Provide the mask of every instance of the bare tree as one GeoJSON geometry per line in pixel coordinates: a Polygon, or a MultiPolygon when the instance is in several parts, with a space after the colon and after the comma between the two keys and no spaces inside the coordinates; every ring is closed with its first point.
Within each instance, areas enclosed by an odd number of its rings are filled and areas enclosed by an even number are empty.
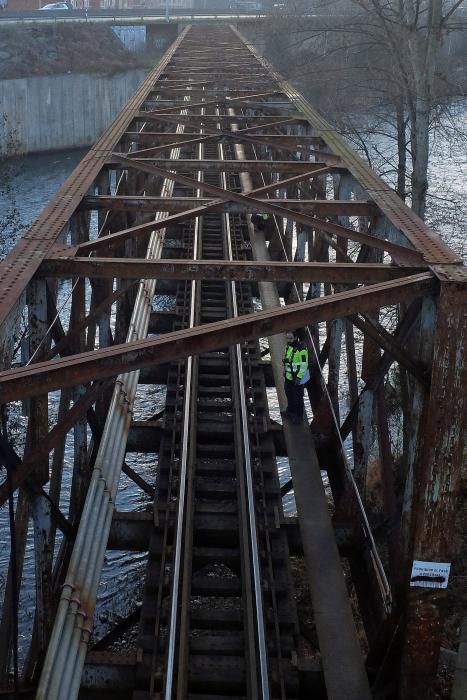
{"type": "Polygon", "coordinates": [[[270,34],[276,55],[280,52],[283,67],[294,82],[312,84],[313,100],[322,93],[324,109],[347,136],[356,137],[356,127],[345,119],[338,120],[344,102],[348,102],[348,111],[372,112],[373,119],[385,135],[395,139],[397,145],[396,190],[403,200],[407,195],[407,174],[409,157],[412,207],[421,218],[425,217],[430,128],[442,102],[453,91],[447,79],[446,54],[443,50],[449,31],[461,25],[457,13],[464,0],[349,0],[338,4],[320,0],[307,10],[287,4],[287,11],[272,18],[270,34]]]}
{"type": "Polygon", "coordinates": [[[412,163],[411,188],[412,207],[422,219],[425,215],[428,180],[427,176],[428,168],[430,120],[433,112],[437,105],[440,92],[437,85],[442,45],[449,26],[449,20],[464,1],[451,2],[444,0],[398,0],[383,3],[379,0],[354,0],[373,20],[373,29],[380,38],[394,71],[393,85],[398,86],[398,126],[404,123],[405,106],[408,111],[412,163]]]}

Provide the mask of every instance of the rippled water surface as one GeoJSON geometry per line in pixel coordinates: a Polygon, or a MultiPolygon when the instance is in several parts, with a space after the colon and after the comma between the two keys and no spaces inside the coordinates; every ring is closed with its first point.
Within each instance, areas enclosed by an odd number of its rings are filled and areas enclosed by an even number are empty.
{"type": "Polygon", "coordinates": [[[40,213],[44,207],[56,192],[86,153],[84,149],[41,155],[33,155],[12,160],[7,163],[2,162],[2,173],[0,177],[0,223],[7,214],[14,213],[15,219],[13,227],[9,226],[1,233],[0,248],[0,257],[3,257],[16,240],[27,227],[40,213]]]}

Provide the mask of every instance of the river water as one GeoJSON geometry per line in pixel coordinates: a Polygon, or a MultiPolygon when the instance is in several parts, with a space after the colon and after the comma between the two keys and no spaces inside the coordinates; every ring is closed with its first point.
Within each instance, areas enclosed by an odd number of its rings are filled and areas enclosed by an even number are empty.
{"type": "MultiPolygon", "coordinates": [[[[467,259],[466,236],[467,220],[466,187],[467,165],[467,110],[464,102],[455,106],[451,135],[448,130],[434,134],[430,167],[430,195],[428,201],[427,220],[462,258],[467,259]]],[[[4,167],[12,169],[8,181],[13,187],[4,187],[5,178],[0,180],[0,259],[5,255],[28,225],[33,221],[83,156],[85,151],[71,151],[24,158],[4,167]]],[[[96,618],[97,635],[101,636],[113,623],[133,608],[141,593],[141,585],[146,555],[122,552],[108,552],[100,586],[96,618]]],[[[24,641],[30,636],[34,607],[34,580],[33,539],[30,531],[20,601],[20,647],[24,652],[24,641]]],[[[164,406],[165,388],[160,386],[143,390],[135,408],[135,419],[140,421],[150,417],[164,406]]],[[[117,498],[117,509],[125,511],[142,510],[147,506],[148,498],[123,475],[117,498]]],[[[9,556],[9,533],[7,507],[0,509],[0,591],[5,580],[9,556]]],[[[126,459],[130,465],[136,466],[143,477],[152,483],[155,464],[155,455],[129,455],[126,459]]],[[[383,171],[393,144],[378,137],[368,144],[376,163],[383,171]]],[[[71,477],[73,453],[71,439],[66,448],[64,482],[61,506],[66,514],[71,477]]],[[[277,397],[274,389],[268,389],[272,419],[280,421],[277,397]]],[[[289,476],[288,460],[278,459],[280,481],[284,482],[289,476]]],[[[18,411],[16,438],[21,443],[25,420],[18,411]]],[[[285,511],[289,514],[294,513],[294,499],[291,493],[284,500],[285,511]]],[[[56,409],[56,397],[52,396],[51,413],[56,409]]],[[[0,471],[0,480],[4,479],[4,472],[0,471]]]]}
{"type": "MultiPolygon", "coordinates": [[[[8,179],[14,184],[0,192],[1,222],[5,223],[0,243],[0,260],[10,250],[21,234],[38,215],[85,154],[83,150],[26,157],[6,165],[9,170],[8,179]]],[[[133,609],[135,602],[141,598],[141,582],[144,575],[146,554],[108,551],[100,585],[95,624],[95,634],[99,637],[119,619],[133,609]]],[[[21,657],[26,650],[26,642],[30,637],[35,605],[34,596],[34,545],[32,528],[29,529],[20,598],[19,640],[21,657]]],[[[165,400],[165,386],[144,386],[139,389],[134,411],[134,420],[146,420],[163,408],[165,400]]],[[[122,473],[116,505],[118,511],[145,510],[150,499],[122,473]]],[[[10,552],[8,510],[6,506],[0,510],[0,591],[4,588],[10,552]]],[[[73,460],[72,434],[70,432],[66,445],[60,507],[66,516],[68,509],[73,460]]],[[[138,471],[149,483],[153,483],[157,456],[153,454],[145,455],[127,454],[126,462],[138,471]]],[[[21,453],[27,420],[21,413],[21,406],[13,405],[15,446],[21,453]]],[[[275,389],[268,389],[272,419],[281,421],[275,389]]],[[[278,468],[281,482],[287,481],[289,473],[288,459],[278,457],[278,468]]],[[[50,396],[50,424],[54,420],[58,406],[58,394],[53,392],[50,396]]],[[[295,507],[293,492],[283,499],[286,513],[293,514],[295,507]]],[[[63,303],[69,296],[70,285],[68,281],[61,284],[59,296],[63,303]]],[[[173,301],[171,297],[163,297],[157,303],[157,307],[169,310],[173,301]]],[[[58,534],[56,546],[56,552],[62,538],[58,534]]],[[[0,469],[0,480],[4,479],[4,471],[0,469]]]]}

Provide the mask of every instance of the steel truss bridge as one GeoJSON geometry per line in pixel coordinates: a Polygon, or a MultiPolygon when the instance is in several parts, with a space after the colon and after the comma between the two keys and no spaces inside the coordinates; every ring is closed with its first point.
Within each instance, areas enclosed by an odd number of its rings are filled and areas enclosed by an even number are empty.
{"type": "Polygon", "coordinates": [[[285,82],[235,29],[224,24],[209,31],[188,26],[0,267],[0,400],[2,407],[0,505],[11,508],[14,537],[0,623],[0,676],[4,692],[43,700],[102,697],[219,700],[226,698],[427,699],[436,671],[449,584],[447,574],[413,573],[412,562],[454,562],[458,554],[453,534],[460,489],[466,406],[466,272],[459,259],[396,196],[289,83],[285,82]],[[92,634],[98,587],[107,548],[147,552],[142,604],[99,641],[92,634]],[[268,396],[275,385],[280,408],[286,407],[281,373],[285,330],[306,327],[312,377],[307,390],[314,418],[299,425],[270,418],[268,396]],[[36,605],[27,654],[17,673],[15,614],[26,549],[34,543],[36,605]],[[291,571],[291,556],[303,558],[316,632],[305,642],[291,571]],[[395,452],[391,431],[390,388],[400,386],[404,441],[402,454],[395,452]],[[134,481],[148,507],[131,513],[118,510],[121,479],[134,481]],[[151,396],[163,384],[166,403],[143,421],[136,412],[141,393],[151,396]],[[377,532],[367,489],[369,464],[382,494],[377,532]],[[14,440],[14,423],[21,401],[28,417],[23,451],[14,440]],[[116,652],[113,643],[132,624],[139,626],[134,648],[116,652]],[[298,517],[283,517],[282,496],[294,488],[298,517]],[[292,478],[280,487],[276,459],[287,454],[292,478]],[[271,214],[264,232],[252,229],[251,213],[271,214]],[[144,454],[152,466],[143,474],[128,453],[144,454]],[[325,494],[320,469],[328,473],[332,497],[325,494]],[[22,361],[13,353],[22,331],[22,361]],[[173,302],[167,310],[157,304],[162,294],[173,302]],[[71,440],[72,465],[63,457],[71,440]]]}

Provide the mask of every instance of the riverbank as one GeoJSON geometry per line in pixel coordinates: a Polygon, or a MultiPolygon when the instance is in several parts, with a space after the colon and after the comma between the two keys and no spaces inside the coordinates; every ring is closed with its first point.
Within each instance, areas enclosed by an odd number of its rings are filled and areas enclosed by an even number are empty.
{"type": "Polygon", "coordinates": [[[161,53],[154,49],[137,53],[129,51],[109,26],[75,23],[71,25],[57,23],[50,25],[9,26],[0,28],[0,80],[68,74],[101,74],[110,75],[132,69],[152,67],[159,60],[161,53]]]}
{"type": "Polygon", "coordinates": [[[113,120],[147,74],[159,61],[163,51],[152,46],[150,51],[130,52],[110,27],[82,23],[70,25],[24,26],[0,27],[0,155],[5,156],[48,152],[87,147],[92,145],[113,120]]]}
{"type": "Polygon", "coordinates": [[[90,74],[80,74],[48,75],[7,80],[0,80],[0,101],[3,121],[0,125],[0,154],[8,156],[82,148],[92,145],[111,123],[148,73],[146,69],[134,69],[112,75],[90,74]]]}

